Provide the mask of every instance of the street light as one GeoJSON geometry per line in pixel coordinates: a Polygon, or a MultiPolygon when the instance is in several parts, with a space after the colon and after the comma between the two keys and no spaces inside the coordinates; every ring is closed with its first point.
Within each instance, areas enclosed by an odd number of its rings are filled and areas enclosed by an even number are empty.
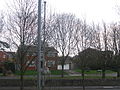
{"type": "Polygon", "coordinates": [[[37,35],[38,43],[38,56],[37,69],[38,74],[37,77],[37,90],[42,90],[42,74],[43,62],[41,58],[42,54],[41,56],[41,44],[42,46],[41,41],[41,33],[42,29],[41,24],[41,7],[42,5],[41,4],[42,0],[38,0],[38,37],[37,35]]]}

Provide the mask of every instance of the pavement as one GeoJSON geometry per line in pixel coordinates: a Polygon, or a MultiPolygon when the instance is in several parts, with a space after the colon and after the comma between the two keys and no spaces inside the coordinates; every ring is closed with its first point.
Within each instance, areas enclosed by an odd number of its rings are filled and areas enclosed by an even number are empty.
{"type": "MultiPolygon", "coordinates": [[[[120,86],[88,86],[90,87],[85,87],[85,90],[120,90],[120,86]]],[[[73,90],[83,90],[83,88],[81,87],[46,87],[42,90],[68,90],[66,89],[73,90]]],[[[0,87],[0,90],[20,90],[20,87],[0,87]]],[[[35,90],[38,88],[34,87],[24,87],[24,90],[35,90]]]]}
{"type": "MultiPolygon", "coordinates": [[[[73,71],[74,70],[66,70],[66,72],[67,72],[69,76],[81,76],[81,73],[73,71]]],[[[108,74],[107,72],[106,76],[115,76],[113,77],[117,76],[117,73],[110,73],[108,74]]],[[[101,74],[85,74],[85,76],[101,76],[101,74]]]]}
{"type": "MultiPolygon", "coordinates": [[[[85,90],[120,90],[120,86],[87,86],[86,85],[85,90]]],[[[42,90],[68,90],[66,89],[73,90],[83,90],[83,87],[79,86],[66,86],[64,87],[46,87],[42,90]]],[[[20,90],[20,87],[0,87],[0,90],[20,90]]],[[[69,71],[65,71],[67,72],[69,76],[81,76],[81,74],[73,71],[71,70],[69,71]]],[[[0,79],[16,79],[20,78],[20,76],[1,76],[0,79]]],[[[35,87],[25,87],[24,90],[37,90],[37,88],[35,87]]],[[[48,77],[59,77],[62,75],[48,75],[48,77]]],[[[28,75],[30,76],[26,75],[23,77],[35,77],[35,78],[38,76],[34,75],[28,75]]],[[[105,74],[108,76],[116,76],[116,73],[111,73],[113,74],[105,74]]],[[[88,74],[94,76],[95,75],[96,77],[96,74],[90,74],[88,74]]],[[[98,75],[100,76],[100,74],[97,74],[98,75]]]]}
{"type": "MultiPolygon", "coordinates": [[[[67,70],[65,71],[69,74],[67,75],[63,75],[66,76],[81,76],[81,73],[73,71],[74,70],[67,70]]],[[[0,79],[19,79],[20,77],[21,76],[16,76],[12,75],[14,76],[0,76],[0,79]]],[[[25,78],[36,78],[38,76],[36,75],[24,75],[25,78]]],[[[101,76],[101,74],[85,74],[85,76],[101,76]]],[[[109,73],[111,74],[106,74],[106,76],[115,76],[113,77],[117,76],[117,73],[109,73]]],[[[61,77],[61,75],[46,75],[46,77],[61,77]]]]}
{"type": "MultiPolygon", "coordinates": [[[[120,86],[87,86],[85,87],[86,89],[84,90],[120,90],[120,86]]],[[[66,87],[45,87],[45,89],[43,90],[68,90],[66,89],[73,90],[83,90],[82,87],[78,86],[70,86],[66,87]]],[[[75,72],[71,70],[67,71],[65,71],[69,74],[65,76],[81,76],[81,74],[77,72],[75,72]]],[[[0,79],[18,79],[21,77],[19,76],[0,76],[0,79]]],[[[18,87],[0,87],[0,90],[20,90],[20,88],[18,87]]],[[[25,89],[23,90],[36,90],[36,87],[25,87],[25,89]]],[[[118,74],[114,73],[110,73],[112,74],[106,74],[106,76],[115,76],[118,74]]],[[[62,75],[46,75],[49,77],[59,77],[62,75]]],[[[38,76],[34,75],[28,75],[30,76],[26,75],[23,77],[35,77],[35,78],[38,76]]],[[[102,76],[99,74],[89,74],[89,76],[91,75],[92,76],[102,76]]],[[[88,74],[84,74],[87,76],[88,74]]]]}

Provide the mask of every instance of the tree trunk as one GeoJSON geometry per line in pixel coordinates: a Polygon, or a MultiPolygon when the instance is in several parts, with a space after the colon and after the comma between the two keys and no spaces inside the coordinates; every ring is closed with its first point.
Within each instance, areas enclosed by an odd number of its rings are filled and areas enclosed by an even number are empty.
{"type": "Polygon", "coordinates": [[[64,64],[62,64],[62,71],[61,76],[63,79],[64,75],[64,64]]]}
{"type": "Polygon", "coordinates": [[[120,76],[120,72],[118,68],[117,73],[117,78],[119,78],[120,76]]]}
{"type": "Polygon", "coordinates": [[[2,69],[3,76],[6,76],[6,72],[7,72],[4,66],[2,69]]]}
{"type": "Polygon", "coordinates": [[[20,80],[20,90],[23,90],[24,88],[24,82],[23,75],[23,71],[21,69],[20,80]]]}
{"type": "Polygon", "coordinates": [[[105,79],[105,69],[102,69],[102,79],[105,79]]]}
{"type": "Polygon", "coordinates": [[[85,78],[84,69],[82,69],[82,84],[83,90],[85,90],[85,86],[84,82],[85,78]]]}

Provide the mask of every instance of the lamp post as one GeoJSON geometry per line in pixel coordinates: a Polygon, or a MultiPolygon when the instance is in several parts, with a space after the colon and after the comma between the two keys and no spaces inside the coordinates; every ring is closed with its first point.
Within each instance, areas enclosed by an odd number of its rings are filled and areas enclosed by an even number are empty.
{"type": "Polygon", "coordinates": [[[42,55],[43,59],[42,57],[43,61],[43,68],[42,79],[42,84],[44,89],[45,83],[45,55],[46,41],[46,30],[45,32],[46,28],[46,1],[44,1],[44,17],[43,30],[44,34],[43,32],[43,40],[42,49],[43,47],[42,55]]]}
{"type": "Polygon", "coordinates": [[[37,67],[37,73],[38,71],[37,80],[37,90],[42,90],[42,81],[43,83],[42,78],[42,73],[43,69],[42,71],[43,67],[43,60],[41,58],[42,54],[40,53],[42,52],[41,49],[41,44],[42,46],[41,41],[41,33],[42,29],[41,24],[41,8],[42,4],[41,6],[42,0],[38,0],[38,37],[37,35],[38,43],[38,54],[37,67]]]}

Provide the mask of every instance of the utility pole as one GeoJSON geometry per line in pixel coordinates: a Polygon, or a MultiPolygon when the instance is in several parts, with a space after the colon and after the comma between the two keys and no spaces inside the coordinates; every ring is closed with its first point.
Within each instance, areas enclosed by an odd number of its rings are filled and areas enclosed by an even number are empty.
{"type": "MultiPolygon", "coordinates": [[[[45,50],[45,46],[46,34],[46,1],[44,1],[44,19],[43,28],[44,32],[43,37],[43,53],[45,50]]],[[[45,53],[44,52],[44,54],[45,54],[45,53]]]]}
{"type": "Polygon", "coordinates": [[[37,90],[42,90],[43,86],[42,88],[42,82],[43,82],[42,78],[43,66],[43,59],[41,59],[42,54],[40,53],[42,52],[41,49],[41,44],[42,46],[41,41],[41,33],[42,29],[41,24],[41,9],[42,3],[41,5],[42,1],[43,0],[38,0],[38,37],[37,35],[38,43],[38,54],[37,67],[37,73],[38,71],[37,80],[37,90]]]}
{"type": "Polygon", "coordinates": [[[46,25],[46,1],[44,1],[44,41],[45,39],[46,31],[45,33],[46,25]]]}
{"type": "Polygon", "coordinates": [[[44,17],[43,30],[44,34],[43,35],[43,42],[42,46],[43,50],[42,53],[43,57],[42,55],[43,59],[42,57],[43,61],[43,67],[42,80],[42,85],[44,89],[45,83],[45,55],[46,41],[46,1],[44,1],[44,17]]]}

